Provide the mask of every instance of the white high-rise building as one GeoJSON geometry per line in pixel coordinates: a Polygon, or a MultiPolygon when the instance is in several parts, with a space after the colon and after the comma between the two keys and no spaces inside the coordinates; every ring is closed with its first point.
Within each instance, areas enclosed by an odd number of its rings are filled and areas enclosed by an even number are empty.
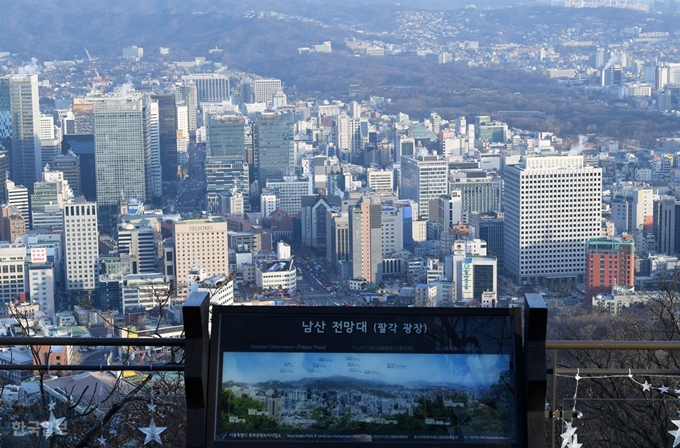
{"type": "Polygon", "coordinates": [[[12,180],[5,180],[5,188],[6,196],[5,200],[8,205],[16,207],[21,212],[22,216],[27,223],[29,223],[29,198],[28,189],[22,185],[16,185],[12,180]]]}
{"type": "Polygon", "coordinates": [[[149,170],[151,190],[151,195],[156,198],[160,198],[162,194],[162,176],[161,159],[160,136],[160,125],[159,104],[157,100],[151,100],[148,105],[148,111],[146,124],[147,128],[150,147],[150,163],[149,170]]]}
{"type": "Polygon", "coordinates": [[[25,264],[27,251],[25,245],[21,243],[14,244],[2,243],[0,246],[0,306],[4,307],[4,304],[18,297],[21,293],[25,292],[25,264]]]}
{"type": "Polygon", "coordinates": [[[53,140],[56,138],[55,131],[54,123],[54,119],[52,115],[47,115],[41,114],[40,119],[40,123],[39,134],[40,140],[53,140]]]}
{"type": "MultiPolygon", "coordinates": [[[[178,282],[186,279],[190,269],[197,267],[203,270],[206,276],[211,276],[220,274],[229,276],[228,253],[227,222],[222,216],[214,216],[209,218],[184,221],[180,220],[173,224],[173,237],[175,245],[175,278],[178,282]]],[[[177,295],[183,297],[186,293],[187,284],[177,284],[177,295]]]]}
{"type": "Polygon", "coordinates": [[[506,167],[504,198],[505,204],[504,247],[505,267],[508,275],[519,285],[549,283],[568,280],[584,282],[586,239],[601,236],[602,180],[602,169],[585,165],[583,156],[523,156],[521,165],[506,167]]]}
{"type": "Polygon", "coordinates": [[[402,156],[401,161],[401,172],[400,195],[400,199],[410,199],[417,202],[419,217],[427,220],[429,216],[430,202],[434,200],[434,207],[438,206],[437,200],[440,196],[448,193],[448,161],[435,155],[420,155],[418,156],[402,156]]]}
{"type": "Polygon", "coordinates": [[[98,261],[98,242],[97,203],[93,202],[87,202],[81,199],[77,200],[64,206],[64,248],[66,280],[66,292],[89,291],[95,291],[96,281],[98,261]]]}
{"type": "Polygon", "coordinates": [[[186,105],[177,105],[177,149],[178,153],[186,153],[188,150],[188,144],[190,135],[189,130],[189,116],[188,109],[186,105]]]}
{"type": "Polygon", "coordinates": [[[361,119],[357,118],[353,118],[345,114],[342,114],[337,117],[335,125],[335,142],[337,149],[340,153],[354,153],[359,152],[362,148],[361,119]]]}
{"type": "Polygon", "coordinates": [[[391,194],[394,192],[394,172],[391,170],[381,170],[373,168],[369,168],[367,171],[367,181],[368,187],[378,193],[391,194]]]}
{"type": "Polygon", "coordinates": [[[285,176],[283,180],[277,180],[273,181],[268,179],[266,183],[266,191],[275,194],[278,200],[278,206],[284,211],[290,215],[295,215],[301,212],[301,198],[305,195],[311,195],[313,192],[313,185],[310,179],[300,179],[294,176],[285,176]]]}
{"type": "MultiPolygon", "coordinates": [[[[27,271],[26,276],[26,288],[30,301],[38,304],[40,308],[48,317],[54,321],[55,315],[55,286],[54,265],[52,262],[42,261],[27,263],[26,267],[27,271]]],[[[32,255],[35,251],[33,248],[32,255]]]]}
{"type": "Polygon", "coordinates": [[[280,79],[256,79],[251,84],[253,88],[254,100],[255,103],[266,103],[271,104],[272,100],[274,94],[282,88],[281,81],[280,79]]]}

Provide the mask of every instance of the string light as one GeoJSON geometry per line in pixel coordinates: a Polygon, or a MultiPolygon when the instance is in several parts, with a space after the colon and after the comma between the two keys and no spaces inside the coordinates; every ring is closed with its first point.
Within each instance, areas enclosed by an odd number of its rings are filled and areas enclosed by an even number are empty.
{"type": "MultiPolygon", "coordinates": [[[[573,399],[572,416],[582,417],[582,413],[576,411],[579,386],[581,380],[607,379],[614,378],[627,378],[635,384],[641,387],[643,393],[649,392],[653,393],[656,391],[663,395],[670,395],[671,397],[680,398],[680,389],[672,389],[664,384],[657,386],[645,379],[644,382],[637,381],[629,368],[629,373],[625,375],[603,375],[581,376],[578,368],[575,376],[558,374],[557,377],[572,378],[576,381],[573,399]],[[671,394],[671,390],[676,396],[671,394]]],[[[583,444],[578,442],[578,437],[576,433],[578,428],[573,426],[573,419],[567,419],[561,418],[562,422],[565,426],[564,432],[561,435],[562,443],[561,448],[582,448],[583,444]]],[[[673,448],[680,446],[680,420],[670,420],[677,428],[673,430],[667,432],[674,437],[673,444],[673,448]]],[[[649,378],[654,378],[658,377],[667,379],[668,375],[645,375],[649,378]]],[[[680,416],[680,411],[677,412],[680,416]]]]}

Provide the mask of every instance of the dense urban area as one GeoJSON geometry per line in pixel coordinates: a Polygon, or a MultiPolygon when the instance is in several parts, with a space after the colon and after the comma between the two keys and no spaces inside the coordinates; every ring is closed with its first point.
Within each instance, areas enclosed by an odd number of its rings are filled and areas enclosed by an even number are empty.
{"type": "MultiPolygon", "coordinates": [[[[349,2],[345,5],[294,5],[263,1],[260,6],[200,1],[188,6],[176,1],[125,12],[125,2],[100,9],[67,1],[62,9],[48,5],[38,21],[22,1],[0,0],[0,14],[9,24],[0,34],[0,337],[184,337],[182,308],[191,293],[207,292],[213,305],[253,306],[420,307],[503,308],[523,306],[525,293],[541,294],[550,310],[550,336],[556,339],[678,339],[676,284],[680,243],[680,1],[566,0],[474,4],[349,2]],[[76,10],[81,23],[70,30],[68,13],[76,10]]],[[[123,446],[124,442],[178,446],[187,428],[172,423],[183,395],[181,377],[135,374],[132,366],[181,362],[181,353],[169,347],[29,346],[0,346],[0,446],[29,446],[44,440],[52,446],[123,446]],[[108,403],[100,395],[145,396],[130,412],[141,417],[128,425],[116,415],[124,405],[108,403]],[[63,365],[100,366],[92,372],[58,370],[63,365]],[[107,372],[107,364],[132,365],[130,372],[107,372]],[[2,370],[2,366],[25,366],[27,370],[2,370]]],[[[273,392],[270,383],[228,383],[223,400],[231,399],[224,428],[239,428],[249,419],[283,425],[314,425],[323,406],[330,413],[322,428],[343,424],[411,425],[413,417],[442,400],[502,434],[502,417],[480,391],[394,391],[388,382],[369,390],[354,378],[343,392],[316,392],[292,380],[273,392]]],[[[640,435],[632,445],[606,445],[620,435],[591,435],[591,446],[652,446],[668,439],[665,414],[657,435],[640,435]]],[[[676,368],[668,357],[629,362],[676,368]]],[[[581,447],[572,431],[561,446],[581,447]]],[[[332,364],[320,362],[304,371],[311,375],[332,364]]],[[[572,364],[600,362],[573,354],[572,364]]],[[[445,425],[430,415],[427,425],[445,425]]],[[[484,387],[494,393],[496,377],[484,387]]]]}

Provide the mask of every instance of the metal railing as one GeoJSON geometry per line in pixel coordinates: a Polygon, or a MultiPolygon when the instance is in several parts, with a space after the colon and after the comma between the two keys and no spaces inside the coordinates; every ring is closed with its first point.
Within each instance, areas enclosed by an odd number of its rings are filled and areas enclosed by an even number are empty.
{"type": "MultiPolygon", "coordinates": [[[[175,347],[184,349],[184,363],[175,363],[94,365],[64,365],[0,364],[0,371],[30,370],[39,371],[115,371],[160,372],[184,372],[188,427],[201,427],[205,422],[204,412],[207,401],[207,366],[209,361],[208,350],[208,304],[204,296],[190,297],[184,310],[185,326],[185,338],[144,337],[140,338],[52,338],[0,337],[0,346],[60,346],[142,347],[175,347]]],[[[548,411],[530,413],[529,425],[545,427],[546,419],[551,423],[548,438],[551,447],[555,446],[557,420],[563,417],[557,406],[558,399],[557,376],[590,375],[657,375],[680,376],[680,369],[616,369],[557,367],[558,351],[571,350],[587,350],[622,351],[634,350],[665,351],[680,350],[680,341],[594,341],[572,340],[545,340],[545,333],[542,329],[527,325],[524,330],[525,352],[539,361],[538,365],[543,367],[525,371],[530,401],[534,401],[533,409],[545,408],[546,398],[550,406],[548,411]],[[551,385],[549,394],[543,387],[548,381],[551,385]]],[[[187,434],[187,447],[204,446],[204,435],[190,430],[187,434]]],[[[539,307],[531,311],[546,314],[548,310],[539,307]]]]}

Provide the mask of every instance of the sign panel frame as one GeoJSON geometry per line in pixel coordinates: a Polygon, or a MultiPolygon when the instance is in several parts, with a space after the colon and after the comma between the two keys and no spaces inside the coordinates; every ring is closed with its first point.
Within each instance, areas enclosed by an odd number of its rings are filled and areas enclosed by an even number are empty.
{"type": "Polygon", "coordinates": [[[255,307],[213,306],[209,377],[206,444],[215,447],[303,446],[324,443],[337,448],[362,446],[381,447],[405,446],[439,448],[456,446],[514,448],[526,446],[527,420],[521,309],[337,307],[255,307]]]}

